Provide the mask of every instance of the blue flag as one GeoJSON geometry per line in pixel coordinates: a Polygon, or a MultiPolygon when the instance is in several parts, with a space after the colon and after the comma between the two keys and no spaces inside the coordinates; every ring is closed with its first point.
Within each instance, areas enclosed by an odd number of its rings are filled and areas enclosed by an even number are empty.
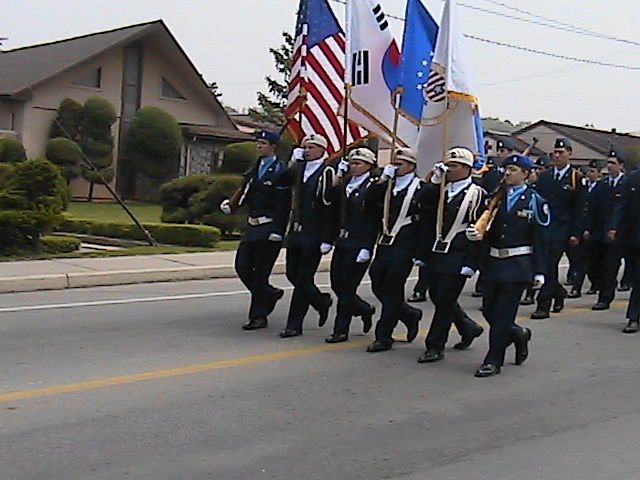
{"type": "Polygon", "coordinates": [[[400,103],[400,108],[416,122],[420,122],[425,101],[423,90],[429,76],[431,62],[434,54],[438,30],[438,26],[436,22],[424,6],[420,0],[408,0],[406,11],[406,18],[402,49],[402,84],[404,89],[400,103]]]}

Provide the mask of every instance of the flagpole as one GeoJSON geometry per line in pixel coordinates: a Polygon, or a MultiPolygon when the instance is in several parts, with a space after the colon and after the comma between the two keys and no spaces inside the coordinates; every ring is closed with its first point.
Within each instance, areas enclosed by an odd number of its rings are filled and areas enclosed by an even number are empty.
{"type": "Polygon", "coordinates": [[[344,98],[343,126],[343,135],[341,149],[341,154],[342,158],[346,158],[347,154],[348,140],[348,116],[350,99],[351,85],[345,81],[344,98]]]}
{"type": "MultiPolygon", "coordinates": [[[[446,182],[446,172],[441,179],[439,187],[439,197],[437,213],[437,223],[440,236],[439,241],[443,241],[444,219],[444,198],[446,182]]],[[[444,122],[443,129],[443,141],[442,162],[446,161],[448,149],[450,105],[450,98],[447,93],[446,102],[446,107],[443,122],[444,122]]]]}
{"type": "MultiPolygon", "coordinates": [[[[393,91],[393,96],[394,118],[392,136],[392,140],[390,162],[391,164],[395,160],[397,143],[397,135],[400,113],[400,109],[398,103],[402,89],[400,87],[393,91]]],[[[389,235],[389,225],[391,205],[391,201],[393,190],[393,184],[395,179],[388,179],[383,208],[383,230],[385,235],[389,235]]]]}

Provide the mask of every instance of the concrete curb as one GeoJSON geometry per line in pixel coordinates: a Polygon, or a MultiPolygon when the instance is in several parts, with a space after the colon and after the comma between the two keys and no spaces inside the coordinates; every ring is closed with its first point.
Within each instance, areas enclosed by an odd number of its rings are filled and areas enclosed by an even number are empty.
{"type": "MultiPolygon", "coordinates": [[[[0,294],[49,290],[61,290],[73,288],[80,288],[147,283],[232,278],[237,276],[234,267],[229,265],[220,265],[216,266],[195,266],[155,269],[147,269],[94,272],[68,273],[14,277],[0,277],[0,294]]],[[[285,262],[276,262],[272,273],[284,275],[286,268],[285,262]]],[[[318,272],[328,272],[330,264],[330,259],[323,259],[320,264],[318,272]]]]}

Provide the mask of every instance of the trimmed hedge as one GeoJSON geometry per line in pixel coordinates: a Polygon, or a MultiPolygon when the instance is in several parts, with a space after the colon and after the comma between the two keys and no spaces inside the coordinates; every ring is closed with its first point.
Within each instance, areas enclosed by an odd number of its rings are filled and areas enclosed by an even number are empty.
{"type": "MultiPolygon", "coordinates": [[[[219,242],[221,233],[218,228],[208,226],[150,223],[144,225],[154,239],[160,243],[175,245],[213,248],[219,242]]],[[[136,225],[116,222],[102,222],[80,219],[65,219],[58,230],[64,232],[144,241],[146,239],[143,233],[136,225]]]]}
{"type": "Polygon", "coordinates": [[[40,242],[41,252],[50,254],[67,253],[76,251],[80,248],[81,242],[79,239],[69,236],[42,236],[40,242]]]}

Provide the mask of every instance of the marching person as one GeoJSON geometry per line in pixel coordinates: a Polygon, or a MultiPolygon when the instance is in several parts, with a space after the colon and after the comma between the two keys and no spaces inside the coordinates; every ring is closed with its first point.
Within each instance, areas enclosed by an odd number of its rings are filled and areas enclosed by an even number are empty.
{"type": "MultiPolygon", "coordinates": [[[[621,235],[630,258],[636,265],[640,265],[640,224],[638,220],[640,216],[640,170],[635,170],[627,175],[623,183],[621,201],[617,204],[614,214],[613,227],[617,233],[621,235]]],[[[626,314],[627,324],[622,332],[632,334],[640,331],[640,269],[635,269],[630,297],[626,314]]]]}
{"type": "Polygon", "coordinates": [[[617,285],[617,277],[620,267],[622,255],[620,243],[615,231],[613,214],[622,196],[622,181],[621,162],[615,150],[611,149],[607,162],[609,176],[597,183],[589,196],[587,218],[587,228],[583,237],[591,243],[591,252],[590,258],[591,270],[599,276],[598,288],[598,301],[591,309],[597,311],[609,309],[611,303],[614,299],[617,285]]]}
{"type": "Polygon", "coordinates": [[[571,166],[572,146],[570,141],[565,138],[558,138],[555,143],[553,159],[553,167],[540,174],[536,187],[537,192],[548,202],[550,209],[553,213],[553,221],[548,229],[549,247],[547,259],[549,263],[546,269],[546,281],[538,296],[538,303],[536,311],[531,315],[531,319],[544,319],[549,318],[552,304],[554,313],[559,313],[564,307],[564,302],[567,292],[560,284],[558,278],[559,264],[563,254],[569,247],[575,247],[579,245],[584,225],[584,206],[586,199],[586,181],[576,169],[571,166]]]}
{"type": "MultiPolygon", "coordinates": [[[[482,249],[480,238],[470,240],[465,234],[467,227],[477,221],[484,207],[486,192],[479,186],[473,183],[471,176],[474,159],[473,153],[465,148],[454,148],[448,151],[444,164],[440,163],[435,166],[429,183],[420,194],[420,201],[426,205],[433,206],[437,205],[434,228],[436,232],[436,239],[431,250],[429,265],[433,276],[429,292],[435,307],[432,323],[426,339],[426,352],[418,358],[418,363],[430,363],[444,359],[444,350],[455,314],[458,298],[467,280],[477,271],[482,249]],[[440,182],[446,182],[446,186],[441,189],[440,182]]],[[[472,333],[477,336],[482,331],[472,333]]]]}
{"type": "Polygon", "coordinates": [[[407,326],[407,341],[412,342],[418,334],[422,311],[405,303],[405,283],[414,265],[424,265],[424,259],[419,259],[421,224],[421,207],[416,196],[424,184],[416,174],[417,159],[414,150],[402,148],[396,151],[390,164],[385,166],[380,182],[371,188],[372,199],[379,206],[378,219],[382,218],[382,232],[370,270],[373,293],[382,305],[381,315],[376,325],[374,342],[367,347],[367,352],[374,353],[390,350],[394,342],[392,334],[399,320],[407,326]]]}
{"type": "Polygon", "coordinates": [[[365,334],[372,328],[372,319],[376,309],[357,295],[357,290],[369,266],[379,231],[379,223],[376,210],[368,198],[371,186],[378,180],[371,173],[378,163],[375,154],[367,148],[360,147],[351,151],[347,160],[342,160],[339,165],[337,174],[340,179],[332,191],[331,198],[336,221],[335,247],[331,261],[330,276],[332,289],[337,297],[337,311],[332,335],[326,339],[326,343],[336,343],[348,341],[352,316],[361,317],[364,325],[363,329],[365,334]]]}
{"type": "Polygon", "coordinates": [[[249,322],[242,326],[244,330],[254,330],[268,327],[267,318],[273,311],[277,302],[283,295],[284,291],[270,286],[269,277],[281,249],[290,209],[290,189],[284,188],[272,189],[271,185],[275,177],[285,170],[285,165],[275,156],[279,138],[278,134],[267,131],[261,131],[256,134],[256,145],[259,157],[252,169],[245,175],[242,186],[232,199],[225,199],[219,207],[224,214],[230,214],[237,209],[246,206],[248,210],[247,226],[235,256],[235,269],[240,279],[251,293],[251,300],[249,312],[249,322]]]}
{"type": "Polygon", "coordinates": [[[315,276],[322,257],[332,250],[330,191],[333,185],[335,173],[333,167],[329,165],[326,150],[328,142],[322,135],[312,134],[303,139],[304,161],[295,163],[279,175],[274,181],[274,186],[293,186],[293,212],[287,241],[286,262],[286,276],[294,287],[286,327],[279,333],[283,339],[303,335],[303,321],[310,306],[319,312],[319,325],[323,326],[327,321],[332,301],[330,294],[320,292],[315,283],[315,276]]]}
{"type": "MultiPolygon", "coordinates": [[[[487,377],[499,374],[504,363],[506,348],[513,342],[516,350],[515,363],[520,366],[528,357],[528,343],[531,338],[531,331],[527,328],[522,328],[515,323],[519,302],[523,292],[533,281],[533,288],[540,288],[545,282],[547,243],[546,232],[551,219],[549,208],[544,199],[525,183],[534,163],[525,155],[515,154],[506,159],[504,180],[505,190],[495,207],[495,215],[485,238],[490,248],[486,264],[483,303],[483,313],[490,326],[489,350],[482,365],[475,373],[475,377],[487,377]]],[[[470,226],[467,232],[469,238],[473,240],[481,236],[475,226],[470,226]]]]}
{"type": "MultiPolygon", "coordinates": [[[[601,181],[602,174],[600,160],[591,160],[586,176],[587,180],[587,199],[585,203],[585,231],[583,235],[583,264],[575,275],[573,287],[567,298],[581,298],[585,277],[588,277],[591,284],[590,288],[585,294],[594,295],[601,289],[602,265],[602,254],[594,238],[594,232],[600,238],[604,239],[608,234],[599,235],[604,227],[602,211],[609,208],[599,204],[603,196],[602,192],[608,188],[601,181]]],[[[610,211],[605,215],[610,216],[610,211]]]]}

